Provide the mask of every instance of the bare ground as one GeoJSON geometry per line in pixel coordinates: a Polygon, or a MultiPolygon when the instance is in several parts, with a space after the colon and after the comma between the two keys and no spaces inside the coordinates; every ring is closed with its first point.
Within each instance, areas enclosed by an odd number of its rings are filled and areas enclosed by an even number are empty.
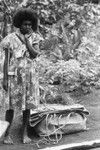
{"type": "MultiPolygon", "coordinates": [[[[81,96],[74,97],[76,102],[83,104],[88,110],[89,110],[90,114],[87,121],[87,128],[89,128],[89,130],[87,131],[77,133],[66,135],[64,135],[62,139],[58,144],[58,145],[65,144],[81,142],[89,140],[88,141],[99,139],[100,139],[100,89],[98,90],[93,90],[93,93],[86,95],[79,97],[81,96]]],[[[22,144],[22,139],[21,135],[22,131],[22,120],[21,116],[16,116],[18,117],[15,117],[12,130],[12,136],[14,141],[14,145],[4,145],[1,140],[0,145],[0,150],[35,150],[39,149],[38,145],[36,143],[40,140],[37,136],[37,138],[32,137],[33,141],[32,144],[22,144]]],[[[39,144],[40,148],[44,148],[50,146],[52,146],[52,144],[47,144],[41,143],[39,144]]],[[[3,110],[0,114],[0,118],[2,119],[4,118],[4,114],[3,110]]],[[[100,150],[100,148],[95,148],[95,150],[100,150]]],[[[30,130],[31,133],[34,131],[30,130]]]]}

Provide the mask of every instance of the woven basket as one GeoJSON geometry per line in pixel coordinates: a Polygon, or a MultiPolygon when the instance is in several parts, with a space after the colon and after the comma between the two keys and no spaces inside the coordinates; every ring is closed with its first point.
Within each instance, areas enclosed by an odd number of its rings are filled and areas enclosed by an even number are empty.
{"type": "MultiPolygon", "coordinates": [[[[48,111],[40,111],[31,115],[30,121],[30,125],[31,127],[35,127],[35,131],[37,131],[38,135],[43,136],[50,136],[54,134],[66,134],[80,131],[85,130],[86,130],[86,119],[87,121],[86,115],[87,115],[90,113],[82,106],[81,105],[77,107],[78,106],[74,106],[76,105],[70,107],[62,106],[59,107],[54,105],[52,103],[52,108],[55,107],[57,109],[53,109],[48,111]]],[[[50,104],[49,107],[50,109],[50,104]]]]}

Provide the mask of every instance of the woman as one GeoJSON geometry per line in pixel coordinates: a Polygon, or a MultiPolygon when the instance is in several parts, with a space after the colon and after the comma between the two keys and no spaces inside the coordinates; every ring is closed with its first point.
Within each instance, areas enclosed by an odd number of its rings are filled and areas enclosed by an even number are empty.
{"type": "Polygon", "coordinates": [[[67,39],[66,45],[68,45],[67,51],[65,51],[64,56],[63,56],[65,60],[68,60],[76,57],[77,60],[77,51],[76,51],[81,41],[81,36],[80,25],[81,21],[80,23],[80,18],[78,18],[79,16],[77,12],[73,11],[74,12],[70,12],[70,15],[69,13],[67,18],[65,18],[65,22],[63,24],[62,22],[62,27],[64,34],[64,39],[67,39]]]}
{"type": "Polygon", "coordinates": [[[30,114],[30,109],[35,107],[36,102],[34,91],[34,60],[40,52],[39,51],[39,43],[42,39],[39,34],[36,33],[37,29],[37,19],[35,14],[31,9],[27,8],[22,8],[18,10],[17,10],[13,18],[13,25],[19,30],[16,32],[12,33],[5,37],[1,43],[2,47],[3,48],[5,52],[4,71],[3,82],[3,86],[4,90],[8,93],[9,97],[9,108],[6,112],[5,120],[9,122],[10,125],[5,135],[4,143],[8,144],[12,144],[13,142],[10,135],[10,131],[13,119],[14,114],[14,110],[19,103],[20,103],[20,107],[23,112],[23,143],[30,143],[31,141],[27,134],[27,127],[30,114]]]}

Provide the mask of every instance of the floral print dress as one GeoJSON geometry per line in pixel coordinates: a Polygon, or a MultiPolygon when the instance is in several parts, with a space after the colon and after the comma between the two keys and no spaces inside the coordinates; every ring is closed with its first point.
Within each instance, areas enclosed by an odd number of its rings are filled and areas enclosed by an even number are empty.
{"type": "MultiPolygon", "coordinates": [[[[5,105],[7,108],[8,109],[14,109],[17,107],[21,109],[22,110],[35,108],[37,104],[38,106],[39,98],[38,77],[38,73],[36,73],[35,66],[35,59],[31,59],[28,51],[25,44],[21,41],[19,37],[23,38],[23,35],[19,32],[15,32],[10,34],[6,37],[5,37],[1,43],[1,47],[0,45],[1,50],[3,50],[7,47],[9,51],[10,56],[11,55],[8,68],[9,84],[8,92],[5,95],[5,105]]],[[[38,51],[39,49],[39,44],[41,40],[43,40],[41,36],[40,35],[36,33],[32,33],[31,35],[28,35],[28,39],[29,39],[31,45],[38,51]]]]}

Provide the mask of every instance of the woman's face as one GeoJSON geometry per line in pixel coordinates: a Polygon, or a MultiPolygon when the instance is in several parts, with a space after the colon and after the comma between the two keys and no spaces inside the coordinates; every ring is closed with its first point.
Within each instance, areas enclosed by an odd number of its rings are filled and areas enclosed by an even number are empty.
{"type": "Polygon", "coordinates": [[[25,35],[26,34],[28,34],[32,32],[32,25],[31,21],[25,20],[27,21],[23,21],[21,26],[20,29],[21,33],[25,35]]]}
{"type": "Polygon", "coordinates": [[[72,20],[76,20],[77,16],[76,13],[72,12],[70,16],[71,21],[72,20]]]}

